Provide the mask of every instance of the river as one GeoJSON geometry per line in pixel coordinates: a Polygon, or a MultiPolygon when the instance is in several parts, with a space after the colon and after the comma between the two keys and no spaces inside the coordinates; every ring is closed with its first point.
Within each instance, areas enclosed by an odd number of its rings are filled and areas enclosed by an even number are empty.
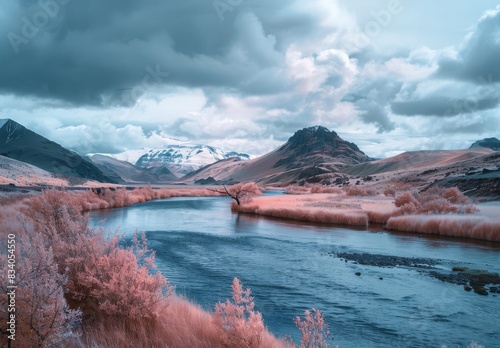
{"type": "Polygon", "coordinates": [[[342,347],[440,347],[445,344],[449,347],[465,346],[473,340],[488,348],[500,347],[500,296],[493,294],[482,296],[472,292],[466,292],[462,286],[441,281],[431,276],[427,267],[410,267],[406,265],[394,265],[387,267],[361,264],[341,255],[377,255],[384,258],[425,258],[433,261],[432,270],[450,272],[452,267],[463,267],[500,272],[500,243],[467,242],[458,239],[390,233],[381,229],[369,230],[358,230],[335,226],[317,225],[231,213],[227,196],[158,200],[123,208],[91,212],[91,226],[105,227],[111,232],[118,230],[128,239],[135,230],[145,231],[151,247],[156,251],[158,268],[176,288],[176,292],[192,300],[208,310],[213,310],[215,303],[231,297],[231,280],[237,276],[245,287],[250,287],[255,298],[256,309],[262,312],[265,323],[269,330],[280,337],[289,333],[297,343],[300,335],[293,322],[294,317],[313,307],[321,310],[330,326],[332,342],[342,347]]]}

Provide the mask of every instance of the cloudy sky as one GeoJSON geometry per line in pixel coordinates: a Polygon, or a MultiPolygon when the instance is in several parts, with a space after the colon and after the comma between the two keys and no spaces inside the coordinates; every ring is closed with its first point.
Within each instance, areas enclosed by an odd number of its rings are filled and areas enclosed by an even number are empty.
{"type": "Polygon", "coordinates": [[[320,124],[334,130],[345,139],[355,143],[371,157],[385,157],[409,150],[466,148],[475,140],[500,135],[500,7],[496,1],[442,0],[386,0],[181,0],[3,0],[0,15],[0,118],[10,118],[63,145],[81,152],[100,152],[113,153],[145,147],[161,147],[169,137],[259,155],[276,148],[300,128],[320,124]]]}

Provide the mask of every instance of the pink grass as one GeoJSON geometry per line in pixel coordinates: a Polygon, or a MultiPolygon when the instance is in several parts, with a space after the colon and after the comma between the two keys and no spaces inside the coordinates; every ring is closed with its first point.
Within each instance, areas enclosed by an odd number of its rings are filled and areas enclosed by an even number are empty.
{"type": "Polygon", "coordinates": [[[401,231],[441,235],[446,236],[461,237],[492,241],[500,241],[500,221],[486,218],[463,215],[409,215],[405,216],[391,217],[386,224],[388,229],[401,231]]]}
{"type": "Polygon", "coordinates": [[[294,207],[268,207],[270,206],[261,207],[257,205],[248,204],[240,207],[238,211],[241,212],[273,217],[310,222],[324,223],[339,224],[357,226],[368,226],[368,217],[366,213],[359,211],[338,211],[322,209],[313,209],[294,207]]]}

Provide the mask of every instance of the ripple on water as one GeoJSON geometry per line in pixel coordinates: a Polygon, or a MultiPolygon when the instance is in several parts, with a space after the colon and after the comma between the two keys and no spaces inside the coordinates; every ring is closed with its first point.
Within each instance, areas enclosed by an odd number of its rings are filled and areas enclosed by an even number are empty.
{"type": "Polygon", "coordinates": [[[296,341],[299,335],[293,324],[294,317],[313,307],[323,311],[335,338],[333,342],[341,347],[413,347],[466,346],[472,339],[488,347],[495,347],[500,341],[500,297],[484,296],[464,291],[462,286],[443,282],[432,277],[424,266],[435,267],[437,271],[450,271],[454,265],[500,272],[500,248],[484,244],[464,243],[460,240],[432,238],[420,238],[408,234],[372,233],[365,231],[300,224],[275,219],[271,220],[230,214],[228,200],[209,198],[179,198],[99,213],[90,224],[106,216],[108,227],[121,226],[121,230],[131,233],[136,229],[146,230],[150,246],[157,251],[157,266],[177,287],[177,291],[212,311],[216,303],[231,296],[231,282],[234,276],[240,278],[244,286],[252,289],[257,309],[262,311],[266,326],[279,336],[289,333],[296,341]],[[390,264],[361,264],[370,255],[376,255],[390,264]],[[347,258],[340,261],[339,254],[364,256],[358,260],[347,258]],[[411,258],[423,258],[426,262],[418,262],[411,258]]]}

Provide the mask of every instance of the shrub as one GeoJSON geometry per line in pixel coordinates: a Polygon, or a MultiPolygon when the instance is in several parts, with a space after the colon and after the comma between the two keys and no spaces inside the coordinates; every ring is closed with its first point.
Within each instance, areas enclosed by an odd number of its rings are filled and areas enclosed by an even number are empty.
{"type": "Polygon", "coordinates": [[[396,195],[396,193],[395,189],[391,188],[386,188],[383,193],[384,193],[385,196],[390,197],[395,197],[396,195]]]}
{"type": "Polygon", "coordinates": [[[452,187],[454,188],[448,188],[443,191],[442,196],[445,199],[454,204],[463,203],[461,204],[469,202],[469,199],[456,187],[452,187]]]}
{"type": "MultiPolygon", "coordinates": [[[[44,347],[60,345],[66,338],[74,334],[75,326],[80,322],[81,311],[70,309],[64,295],[66,288],[67,275],[59,273],[59,268],[54,259],[52,251],[43,235],[29,233],[23,229],[17,229],[7,231],[16,235],[16,246],[20,246],[16,252],[16,284],[15,294],[16,306],[16,336],[15,347],[31,347],[35,346],[44,347]]],[[[0,277],[0,287],[2,294],[0,298],[0,312],[2,318],[8,318],[7,307],[7,298],[8,286],[7,272],[1,272],[0,277]]],[[[2,252],[1,262],[7,264],[5,256],[2,252]]],[[[6,323],[2,323],[1,328],[6,323]]]]}
{"type": "MultiPolygon", "coordinates": [[[[70,273],[70,280],[68,284],[71,298],[77,301],[90,314],[96,310],[102,314],[114,316],[118,315],[133,319],[157,317],[167,304],[166,299],[172,290],[167,281],[158,271],[155,275],[150,273],[155,256],[150,256],[141,264],[141,260],[133,249],[141,246],[130,247],[125,249],[117,245],[120,241],[117,237],[108,242],[98,238],[100,245],[89,245],[84,242],[78,244],[77,248],[73,249],[70,256],[65,261],[70,273]],[[78,250],[83,250],[79,254],[78,250]]],[[[142,249],[139,254],[146,253],[150,251],[142,249]]]]}
{"type": "Polygon", "coordinates": [[[371,193],[360,187],[352,186],[348,188],[347,193],[346,191],[347,196],[369,196],[371,193]]]}
{"type": "Polygon", "coordinates": [[[214,317],[215,323],[221,330],[225,346],[230,347],[238,347],[259,348],[262,340],[262,336],[264,329],[261,313],[254,310],[254,304],[250,289],[243,290],[241,282],[235,277],[232,284],[232,296],[234,303],[228,300],[224,303],[220,303],[216,305],[214,317]]]}
{"type": "Polygon", "coordinates": [[[396,207],[403,207],[407,204],[413,204],[413,206],[417,207],[417,210],[420,206],[420,204],[413,195],[413,194],[409,192],[406,192],[400,195],[401,196],[396,197],[395,202],[396,207]]]}
{"type": "Polygon", "coordinates": [[[321,185],[317,184],[318,185],[313,185],[310,190],[311,193],[338,193],[342,192],[342,190],[336,187],[333,187],[321,185]]]}
{"type": "Polygon", "coordinates": [[[462,209],[463,208],[456,204],[462,204],[468,202],[468,199],[456,188],[443,189],[438,187],[434,187],[426,191],[417,194],[413,194],[410,192],[405,192],[395,198],[395,206],[400,208],[399,214],[437,214],[464,213],[469,214],[478,210],[473,206],[468,206],[462,209]]]}
{"type": "Polygon", "coordinates": [[[329,330],[328,329],[328,324],[324,322],[324,319],[322,313],[313,307],[312,312],[307,310],[305,312],[305,316],[302,320],[298,315],[294,321],[297,327],[301,333],[301,337],[300,348],[327,348],[331,346],[328,343],[329,330]]]}
{"type": "Polygon", "coordinates": [[[85,313],[99,311],[108,315],[124,315],[131,318],[150,317],[157,315],[165,296],[171,292],[168,282],[160,273],[152,274],[155,253],[148,249],[145,237],[140,240],[134,236],[132,246],[125,248],[118,245],[123,241],[116,237],[111,239],[105,238],[103,230],[88,229],[88,216],[80,212],[81,206],[74,194],[50,190],[28,200],[25,212],[32,223],[34,231],[46,237],[60,270],[68,270],[68,297],[81,306],[85,313]]]}
{"type": "Polygon", "coordinates": [[[286,188],[284,192],[286,194],[296,195],[305,194],[311,193],[311,189],[306,187],[292,185],[287,187],[286,188]]]}

